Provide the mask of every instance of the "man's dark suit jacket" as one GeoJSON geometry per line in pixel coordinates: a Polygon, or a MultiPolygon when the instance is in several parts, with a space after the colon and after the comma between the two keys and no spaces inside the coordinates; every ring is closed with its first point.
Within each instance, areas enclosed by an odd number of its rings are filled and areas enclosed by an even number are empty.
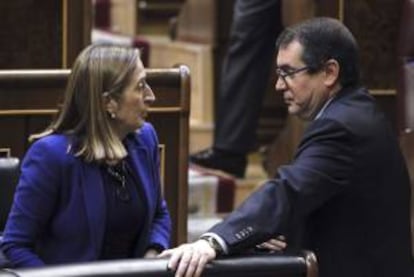
{"type": "Polygon", "coordinates": [[[291,164],[280,168],[277,177],[267,182],[221,223],[215,226],[210,230],[223,238],[228,245],[230,253],[251,247],[278,234],[287,235],[287,243],[293,248],[306,248],[315,252],[319,262],[320,277],[363,277],[397,277],[414,276],[410,234],[410,186],[406,166],[393,131],[382,113],[377,107],[374,100],[364,88],[348,88],[341,90],[318,118],[311,122],[307,128],[291,164]]]}

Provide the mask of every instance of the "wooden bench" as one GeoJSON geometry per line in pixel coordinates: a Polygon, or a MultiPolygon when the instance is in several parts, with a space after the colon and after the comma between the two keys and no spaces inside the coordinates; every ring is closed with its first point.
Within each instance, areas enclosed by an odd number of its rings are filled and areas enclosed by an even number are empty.
{"type": "MultiPolygon", "coordinates": [[[[154,91],[157,100],[151,107],[148,120],[154,125],[159,136],[161,156],[161,171],[164,193],[172,218],[173,225],[172,246],[185,242],[187,237],[187,208],[188,186],[187,180],[188,162],[188,149],[190,94],[190,75],[189,70],[185,65],[175,68],[147,69],[147,81],[154,91]]],[[[16,157],[21,159],[29,146],[28,138],[30,134],[38,132],[47,126],[57,111],[56,107],[62,98],[70,70],[62,70],[0,70],[0,129],[3,133],[0,137],[0,152],[16,157]]]]}

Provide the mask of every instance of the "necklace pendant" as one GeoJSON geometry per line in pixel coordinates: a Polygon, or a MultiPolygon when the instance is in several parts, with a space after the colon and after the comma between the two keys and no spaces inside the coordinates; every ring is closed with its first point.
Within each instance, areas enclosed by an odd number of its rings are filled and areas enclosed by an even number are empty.
{"type": "Polygon", "coordinates": [[[129,202],[131,198],[131,196],[127,188],[125,187],[120,187],[116,189],[116,194],[118,198],[119,199],[124,202],[129,202]]]}

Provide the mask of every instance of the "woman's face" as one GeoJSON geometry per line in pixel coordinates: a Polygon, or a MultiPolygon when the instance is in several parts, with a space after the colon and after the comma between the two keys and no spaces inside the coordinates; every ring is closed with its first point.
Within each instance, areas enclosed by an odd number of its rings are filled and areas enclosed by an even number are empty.
{"type": "Polygon", "coordinates": [[[142,126],[148,113],[149,104],[155,101],[155,97],[151,89],[146,82],[146,76],[144,68],[141,61],[139,59],[136,73],[134,75],[130,83],[122,93],[119,99],[116,100],[115,111],[113,114],[115,115],[114,122],[114,126],[121,138],[125,137],[128,133],[133,132],[142,126]]]}

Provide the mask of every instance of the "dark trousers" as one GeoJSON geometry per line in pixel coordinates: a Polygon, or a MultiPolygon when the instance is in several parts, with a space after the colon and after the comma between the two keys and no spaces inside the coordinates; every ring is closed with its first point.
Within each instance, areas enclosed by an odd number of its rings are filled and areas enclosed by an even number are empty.
{"type": "Polygon", "coordinates": [[[275,42],[281,27],[280,0],[236,0],[234,8],[234,13],[230,36],[230,44],[223,65],[218,96],[215,124],[214,147],[219,149],[242,154],[247,154],[255,143],[257,127],[263,99],[269,79],[271,67],[274,62],[275,42]]]}

